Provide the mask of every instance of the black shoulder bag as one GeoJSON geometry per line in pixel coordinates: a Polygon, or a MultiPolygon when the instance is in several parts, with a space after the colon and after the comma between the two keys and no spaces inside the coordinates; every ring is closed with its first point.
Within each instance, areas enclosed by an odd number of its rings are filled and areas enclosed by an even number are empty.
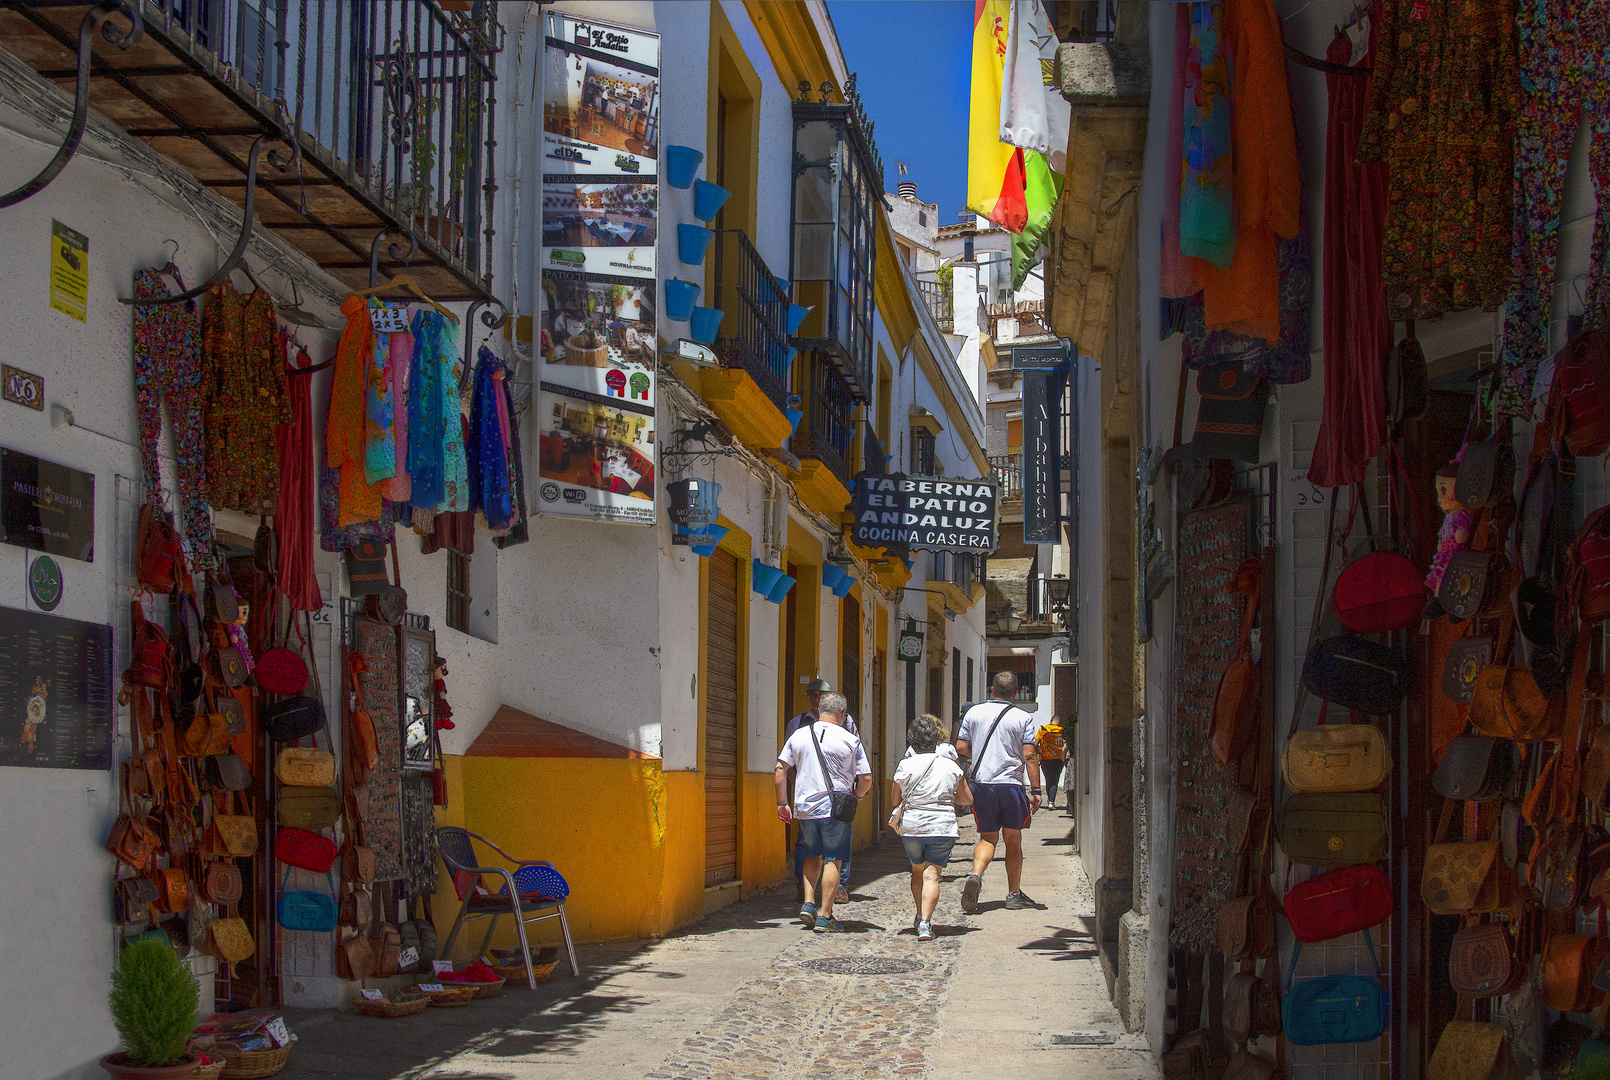
{"type": "Polygon", "coordinates": [[[843,822],[853,822],[858,806],[858,797],[851,791],[841,792],[833,788],[833,777],[815,731],[814,720],[808,728],[824,777],[829,789],[831,819],[843,822]]]}
{"type": "Polygon", "coordinates": [[[984,740],[977,747],[973,747],[974,751],[970,768],[967,777],[970,784],[976,780],[976,774],[982,759],[983,750],[989,746],[998,727],[1006,712],[1013,708],[1013,703],[1007,703],[997,716],[988,731],[984,740]]]}

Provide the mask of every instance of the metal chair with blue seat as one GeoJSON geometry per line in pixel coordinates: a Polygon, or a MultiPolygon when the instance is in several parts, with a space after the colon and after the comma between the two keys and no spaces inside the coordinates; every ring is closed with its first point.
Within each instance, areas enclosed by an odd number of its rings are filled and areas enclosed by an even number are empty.
{"type": "Polygon", "coordinates": [[[505,914],[513,914],[531,989],[535,989],[536,982],[525,924],[558,917],[571,974],[580,974],[564,909],[570,887],[551,862],[514,858],[487,838],[458,827],[442,827],[435,830],[436,846],[453,878],[461,903],[460,913],[439,955],[450,956],[459,930],[469,920],[487,917],[490,921],[478,955],[486,953],[499,918],[505,914]],[[476,840],[506,860],[512,867],[484,865],[475,848],[476,840]],[[481,875],[500,877],[503,884],[495,891],[481,887],[481,875]]]}

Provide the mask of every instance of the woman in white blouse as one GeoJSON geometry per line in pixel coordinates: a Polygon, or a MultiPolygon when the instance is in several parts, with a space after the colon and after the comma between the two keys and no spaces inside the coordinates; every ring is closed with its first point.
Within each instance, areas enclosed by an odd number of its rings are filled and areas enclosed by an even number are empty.
{"type": "Polygon", "coordinates": [[[959,834],[954,807],[971,805],[973,800],[963,772],[953,755],[936,752],[946,734],[942,723],[931,714],[923,714],[908,727],[908,742],[912,752],[902,760],[894,775],[894,796],[899,805],[897,826],[911,864],[911,885],[915,908],[913,924],[919,941],[930,941],[935,937],[930,923],[937,904],[941,874],[959,834]]]}

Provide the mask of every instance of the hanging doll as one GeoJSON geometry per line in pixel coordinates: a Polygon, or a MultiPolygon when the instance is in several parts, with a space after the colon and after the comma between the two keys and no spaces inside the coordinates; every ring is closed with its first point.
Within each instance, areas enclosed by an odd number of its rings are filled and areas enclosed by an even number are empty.
{"type": "Polygon", "coordinates": [[[1467,546],[1472,534],[1474,521],[1472,513],[1457,501],[1455,494],[1458,465],[1453,461],[1438,470],[1435,477],[1435,489],[1439,508],[1443,510],[1445,517],[1438,534],[1438,544],[1432,563],[1424,580],[1432,595],[1425,612],[1425,618],[1434,618],[1442,614],[1444,609],[1436,597],[1453,555],[1467,546]]]}

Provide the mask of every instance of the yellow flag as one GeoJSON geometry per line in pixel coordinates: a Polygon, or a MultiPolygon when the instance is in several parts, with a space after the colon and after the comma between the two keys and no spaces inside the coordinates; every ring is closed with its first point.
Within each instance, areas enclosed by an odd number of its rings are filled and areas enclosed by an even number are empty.
{"type": "Polygon", "coordinates": [[[971,83],[967,207],[1013,232],[1021,232],[1026,222],[1025,168],[1021,150],[1000,141],[1000,119],[1010,7],[1009,0],[976,0],[971,83]]]}

